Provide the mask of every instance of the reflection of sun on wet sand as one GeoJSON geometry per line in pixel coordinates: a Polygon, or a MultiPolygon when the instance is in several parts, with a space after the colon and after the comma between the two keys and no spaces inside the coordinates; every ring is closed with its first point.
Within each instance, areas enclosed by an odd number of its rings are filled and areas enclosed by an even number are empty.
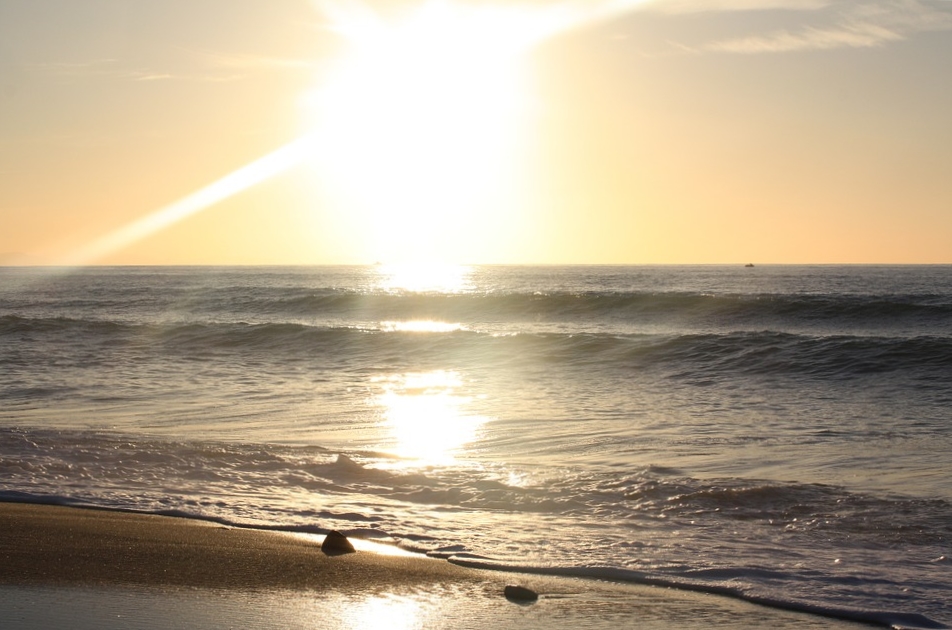
{"type": "Polygon", "coordinates": [[[4,627],[37,629],[51,624],[102,628],[139,627],[204,627],[215,626],[339,628],[468,628],[496,624],[519,628],[614,628],[619,623],[637,623],[640,628],[774,627],[780,629],[858,627],[818,617],[774,610],[715,596],[650,587],[466,569],[448,562],[407,553],[378,553],[357,541],[358,553],[326,555],[314,538],[280,532],[228,527],[206,521],[133,513],[0,502],[0,609],[15,612],[4,620],[4,627]],[[539,601],[506,599],[506,585],[523,584],[539,592],[539,601]]]}

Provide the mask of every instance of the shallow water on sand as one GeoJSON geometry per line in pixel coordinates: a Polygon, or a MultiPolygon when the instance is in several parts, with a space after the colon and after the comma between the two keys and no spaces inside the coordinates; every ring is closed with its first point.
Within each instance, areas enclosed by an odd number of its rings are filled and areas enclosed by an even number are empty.
{"type": "Polygon", "coordinates": [[[635,626],[649,630],[769,627],[784,630],[861,628],[866,626],[798,613],[785,612],[711,596],[658,589],[616,586],[581,580],[554,580],[550,578],[532,585],[545,591],[537,602],[525,605],[508,601],[499,593],[489,593],[476,586],[448,585],[425,590],[375,591],[371,585],[364,593],[335,592],[319,595],[289,591],[265,592],[177,590],[0,587],[0,606],[5,612],[4,628],[11,630],[35,630],[62,627],[84,630],[225,628],[326,629],[444,629],[501,627],[534,630],[590,628],[604,630],[635,626]]]}

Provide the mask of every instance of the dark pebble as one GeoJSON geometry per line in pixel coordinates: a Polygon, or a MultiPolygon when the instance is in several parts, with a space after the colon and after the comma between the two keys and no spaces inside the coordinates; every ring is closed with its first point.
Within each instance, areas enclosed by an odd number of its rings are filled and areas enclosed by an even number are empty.
{"type": "Polygon", "coordinates": [[[346,536],[335,530],[327,534],[321,548],[324,553],[328,555],[337,555],[356,552],[356,550],[346,536]]]}
{"type": "Polygon", "coordinates": [[[538,594],[530,589],[516,585],[507,585],[504,590],[504,594],[507,599],[517,602],[530,602],[538,600],[538,594]]]}

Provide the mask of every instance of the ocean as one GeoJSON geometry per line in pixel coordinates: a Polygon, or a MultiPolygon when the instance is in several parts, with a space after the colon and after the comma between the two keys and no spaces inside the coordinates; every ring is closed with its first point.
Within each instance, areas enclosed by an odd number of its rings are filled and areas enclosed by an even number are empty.
{"type": "Polygon", "coordinates": [[[771,605],[899,627],[948,627],[952,618],[952,266],[745,266],[183,267],[0,268],[0,500],[77,505],[197,517],[238,525],[320,533],[335,529],[466,564],[703,590],[771,605]]]}

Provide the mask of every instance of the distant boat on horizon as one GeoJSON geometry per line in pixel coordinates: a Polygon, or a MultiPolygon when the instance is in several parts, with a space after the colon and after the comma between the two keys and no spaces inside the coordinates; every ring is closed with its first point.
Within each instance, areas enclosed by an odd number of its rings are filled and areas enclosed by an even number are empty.
{"type": "Polygon", "coordinates": [[[754,266],[754,264],[752,263],[748,263],[744,265],[747,268],[753,268],[754,266]]]}

